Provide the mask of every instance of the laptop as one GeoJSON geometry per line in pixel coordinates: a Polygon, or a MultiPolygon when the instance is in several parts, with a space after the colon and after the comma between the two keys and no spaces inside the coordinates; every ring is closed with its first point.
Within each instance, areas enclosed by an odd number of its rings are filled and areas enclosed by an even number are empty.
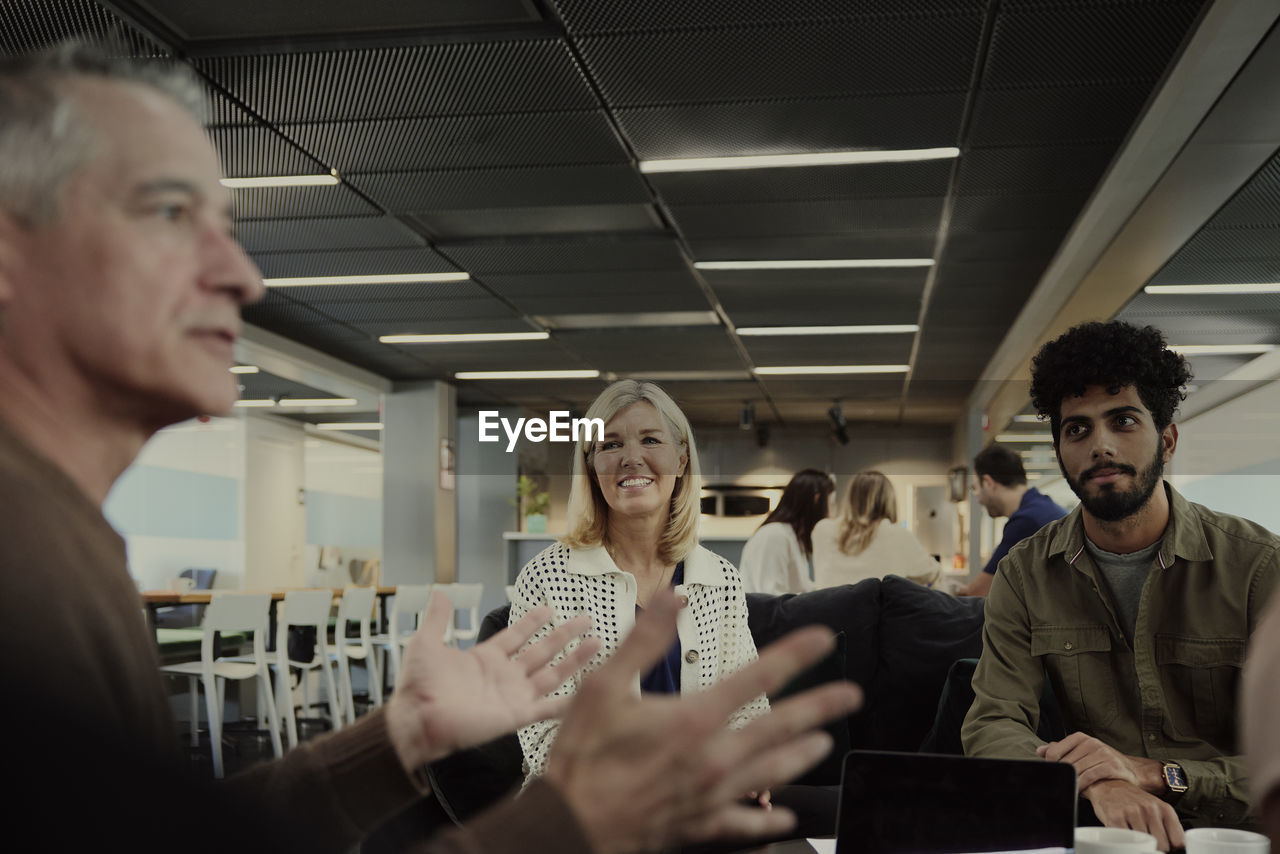
{"type": "Polygon", "coordinates": [[[1031,760],[999,760],[946,755],[853,751],[845,757],[837,826],[836,854],[968,854],[1021,851],[1064,851],[1073,847],[1077,800],[1075,771],[1070,764],[1031,760]]]}

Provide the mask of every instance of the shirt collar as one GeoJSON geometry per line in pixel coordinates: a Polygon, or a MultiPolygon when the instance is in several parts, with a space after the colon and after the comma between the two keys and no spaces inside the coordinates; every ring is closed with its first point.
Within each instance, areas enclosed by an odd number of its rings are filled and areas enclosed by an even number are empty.
{"type": "MultiPolygon", "coordinates": [[[[1178,556],[1189,561],[1210,561],[1213,556],[1193,505],[1184,498],[1166,482],[1162,482],[1170,503],[1170,518],[1162,538],[1158,559],[1162,568],[1168,568],[1178,556]]],[[[1063,554],[1068,563],[1074,564],[1085,548],[1085,537],[1082,518],[1082,508],[1078,505],[1059,525],[1050,542],[1049,555],[1063,554]]]]}
{"type": "MultiPolygon", "coordinates": [[[[684,558],[684,585],[698,584],[709,586],[727,586],[731,580],[720,557],[699,545],[684,558]]],[[[594,548],[580,549],[571,549],[566,568],[571,573],[589,576],[596,576],[621,572],[602,545],[594,548]]]]}

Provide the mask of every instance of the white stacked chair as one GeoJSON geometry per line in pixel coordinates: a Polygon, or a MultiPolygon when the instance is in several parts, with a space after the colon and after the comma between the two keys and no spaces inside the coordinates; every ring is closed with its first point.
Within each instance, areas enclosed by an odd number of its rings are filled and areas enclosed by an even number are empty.
{"type": "Polygon", "coordinates": [[[333,729],[339,729],[342,724],[338,695],[330,665],[330,653],[327,638],[329,616],[332,608],[333,594],[329,589],[315,590],[297,590],[287,592],[277,614],[276,661],[277,697],[285,706],[284,715],[290,749],[298,744],[296,713],[292,700],[291,669],[299,669],[304,711],[311,708],[309,684],[311,672],[318,670],[323,673],[333,729]],[[312,657],[308,662],[290,658],[288,647],[289,629],[294,626],[315,628],[316,640],[312,657]]]}
{"type": "Polygon", "coordinates": [[[347,723],[354,723],[355,715],[351,671],[352,661],[363,661],[367,668],[370,697],[376,707],[382,704],[381,682],[373,649],[371,625],[376,589],[371,587],[353,587],[345,590],[339,604],[335,632],[334,649],[330,651],[329,658],[338,666],[341,697],[347,723]],[[359,623],[359,639],[347,638],[347,629],[350,622],[359,623]]]}
{"type": "MultiPolygon", "coordinates": [[[[401,669],[402,649],[414,634],[424,615],[428,605],[433,585],[397,585],[388,614],[388,632],[373,637],[374,647],[385,649],[389,655],[391,683],[393,687],[401,669]],[[403,618],[412,615],[411,626],[407,630],[402,628],[403,618]]],[[[445,640],[448,641],[449,633],[446,629],[445,640]]]]}
{"type": "Polygon", "coordinates": [[[191,699],[192,744],[196,744],[196,729],[198,721],[198,685],[202,686],[205,693],[215,778],[223,777],[222,735],[226,680],[259,679],[259,709],[266,708],[259,718],[267,723],[275,757],[283,754],[265,647],[271,594],[215,593],[206,609],[202,625],[201,661],[162,666],[163,673],[188,676],[191,699]],[[236,661],[222,658],[214,659],[214,633],[253,631],[253,652],[250,661],[236,661]]]}
{"type": "Polygon", "coordinates": [[[480,583],[456,583],[447,585],[437,585],[436,590],[447,594],[454,610],[447,642],[457,647],[459,641],[474,641],[479,634],[480,622],[480,608],[484,585],[480,583]],[[468,614],[467,628],[459,628],[458,623],[458,615],[461,611],[468,614]]]}

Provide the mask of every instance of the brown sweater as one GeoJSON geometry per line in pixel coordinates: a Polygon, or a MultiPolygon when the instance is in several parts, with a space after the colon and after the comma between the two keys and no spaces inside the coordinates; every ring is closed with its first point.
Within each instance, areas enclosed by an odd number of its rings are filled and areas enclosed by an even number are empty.
{"type": "MultiPolygon", "coordinates": [[[[127,567],[124,543],[96,506],[61,469],[29,449],[0,422],[0,651],[3,661],[0,731],[9,742],[5,766],[20,784],[16,801],[7,797],[6,812],[50,850],[73,844],[126,838],[131,848],[273,850],[346,851],[376,826],[423,795],[394,755],[381,711],[216,786],[191,776],[184,765],[154,642],[146,627],[141,603],[127,567]]],[[[424,853],[528,851],[546,847],[568,852],[590,851],[570,811],[552,788],[543,785],[477,819],[468,829],[445,832],[413,849],[424,853]]]]}

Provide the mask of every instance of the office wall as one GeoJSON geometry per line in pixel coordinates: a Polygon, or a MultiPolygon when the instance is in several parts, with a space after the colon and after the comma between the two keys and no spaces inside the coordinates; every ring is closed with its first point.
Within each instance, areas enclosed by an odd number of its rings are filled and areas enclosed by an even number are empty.
{"type": "Polygon", "coordinates": [[[104,503],[104,515],[126,540],[131,573],[146,588],[168,587],[169,581],[187,567],[216,567],[215,588],[240,587],[246,565],[243,520],[245,457],[245,420],[241,417],[211,419],[206,422],[192,420],[160,431],[146,444],[134,465],[120,478],[104,503]]]}
{"type": "Polygon", "coordinates": [[[379,451],[311,436],[304,440],[304,473],[306,540],[304,555],[304,575],[307,586],[340,587],[352,581],[351,564],[355,560],[358,569],[363,561],[380,557],[382,534],[382,457],[379,451]]]}

